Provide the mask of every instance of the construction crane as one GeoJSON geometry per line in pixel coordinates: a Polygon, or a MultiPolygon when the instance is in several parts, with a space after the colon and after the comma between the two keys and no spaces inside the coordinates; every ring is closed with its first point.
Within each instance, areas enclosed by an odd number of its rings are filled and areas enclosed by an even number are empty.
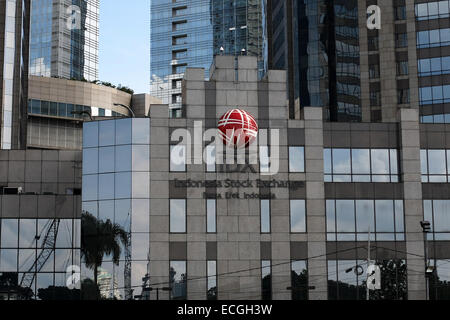
{"type": "MultiPolygon", "coordinates": [[[[33,264],[26,273],[24,273],[21,279],[20,283],[20,287],[26,289],[28,299],[30,299],[32,294],[32,290],[31,288],[38,272],[40,272],[52,254],[55,250],[55,246],[60,222],[60,219],[54,219],[49,226],[45,234],[45,236],[41,246],[41,250],[37,258],[33,264]]],[[[35,237],[36,241],[40,240],[40,234],[35,237]]]]}

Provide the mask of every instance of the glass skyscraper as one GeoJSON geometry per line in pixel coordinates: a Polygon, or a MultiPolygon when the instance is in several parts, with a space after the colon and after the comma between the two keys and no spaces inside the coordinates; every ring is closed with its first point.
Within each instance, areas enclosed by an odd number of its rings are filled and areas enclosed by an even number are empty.
{"type": "Polygon", "coordinates": [[[65,78],[69,79],[94,81],[98,79],[99,4],[99,0],[33,0],[31,8],[30,49],[30,75],[65,78]]]}
{"type": "Polygon", "coordinates": [[[200,0],[188,1],[156,0],[151,2],[151,14],[150,65],[151,71],[150,90],[151,95],[159,98],[170,107],[171,117],[181,117],[181,83],[186,67],[194,67],[205,68],[205,78],[209,78],[209,70],[213,61],[214,55],[250,55],[260,57],[260,76],[264,70],[264,38],[264,0],[241,0],[237,1],[225,0],[200,0]]]}
{"type": "Polygon", "coordinates": [[[271,31],[271,59],[270,66],[275,69],[283,69],[288,70],[288,81],[291,118],[293,117],[296,109],[308,106],[324,107],[325,117],[332,121],[361,121],[361,98],[360,45],[358,11],[358,0],[347,1],[341,0],[328,1],[324,0],[312,1],[305,0],[297,1],[288,0],[278,1],[270,0],[271,10],[268,11],[271,31]]]}

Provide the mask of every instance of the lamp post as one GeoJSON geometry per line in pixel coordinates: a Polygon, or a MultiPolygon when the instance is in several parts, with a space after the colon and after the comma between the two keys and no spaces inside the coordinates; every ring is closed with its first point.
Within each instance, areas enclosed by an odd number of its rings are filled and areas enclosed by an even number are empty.
{"type": "Polygon", "coordinates": [[[133,118],[136,118],[136,116],[134,112],[130,107],[120,103],[114,103],[114,106],[120,106],[126,108],[131,114],[133,118]]]}
{"type": "Polygon", "coordinates": [[[85,114],[89,116],[90,120],[93,121],[93,119],[91,113],[88,111],[85,110],[81,111],[72,111],[71,114],[76,115],[81,115],[85,114]]]}
{"type": "MultiPolygon", "coordinates": [[[[350,268],[345,271],[346,273],[350,273],[350,272],[354,271],[354,272],[356,276],[356,288],[357,300],[359,300],[359,277],[363,275],[364,274],[364,270],[362,266],[361,265],[357,265],[355,266],[350,268]]],[[[367,290],[369,290],[368,287],[367,290]]]]}
{"type": "Polygon", "coordinates": [[[429,270],[430,268],[428,256],[428,234],[431,230],[431,225],[429,221],[421,221],[420,224],[422,228],[424,237],[424,250],[425,270],[426,291],[426,300],[429,300],[429,279],[428,275],[430,272],[429,270]]]}

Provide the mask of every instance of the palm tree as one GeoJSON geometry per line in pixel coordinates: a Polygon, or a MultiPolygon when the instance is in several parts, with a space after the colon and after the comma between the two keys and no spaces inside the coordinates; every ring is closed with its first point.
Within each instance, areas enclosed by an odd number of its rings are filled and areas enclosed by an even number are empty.
{"type": "Polygon", "coordinates": [[[119,265],[120,257],[122,250],[120,244],[121,242],[125,248],[128,244],[128,233],[120,225],[112,223],[109,219],[105,221],[98,219],[88,212],[83,212],[81,219],[81,255],[85,262],[86,266],[94,271],[94,283],[98,285],[98,268],[102,265],[104,256],[112,255],[112,261],[115,265],[119,265]]]}

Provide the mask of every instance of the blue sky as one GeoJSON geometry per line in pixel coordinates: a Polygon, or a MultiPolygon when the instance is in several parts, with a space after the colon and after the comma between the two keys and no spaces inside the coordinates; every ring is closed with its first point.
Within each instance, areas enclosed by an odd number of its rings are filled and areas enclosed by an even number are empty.
{"type": "Polygon", "coordinates": [[[100,39],[99,62],[99,80],[110,82],[116,85],[120,84],[130,87],[137,93],[149,93],[150,72],[149,61],[149,49],[150,29],[149,25],[150,15],[150,0],[131,0],[127,1],[119,0],[100,0],[100,39]]]}

